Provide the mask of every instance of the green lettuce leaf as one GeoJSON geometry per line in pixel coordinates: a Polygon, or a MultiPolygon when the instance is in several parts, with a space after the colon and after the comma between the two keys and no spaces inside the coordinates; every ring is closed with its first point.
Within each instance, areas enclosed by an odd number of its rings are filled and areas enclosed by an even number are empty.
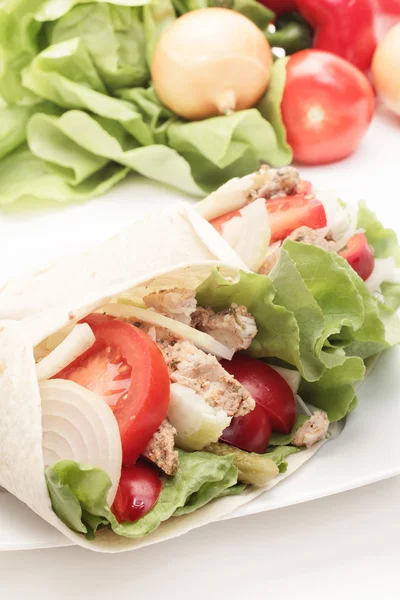
{"type": "Polygon", "coordinates": [[[285,459],[292,454],[297,453],[301,451],[301,449],[294,446],[286,445],[277,446],[271,450],[267,451],[263,456],[275,462],[278,468],[280,473],[286,472],[287,468],[287,463],[285,459]]]}
{"type": "MultiPolygon", "coordinates": [[[[358,219],[358,227],[364,229],[369,243],[373,247],[376,258],[381,258],[394,257],[397,267],[400,267],[400,248],[396,234],[392,229],[385,228],[376,217],[375,213],[369,210],[365,203],[361,202],[359,206],[358,219]]],[[[381,287],[385,302],[389,307],[395,310],[400,307],[400,284],[387,283],[383,283],[381,287]]]]}
{"type": "Polygon", "coordinates": [[[10,204],[16,201],[26,201],[37,204],[43,201],[56,201],[63,202],[73,200],[78,201],[85,200],[104,193],[127,175],[128,169],[114,163],[110,163],[77,185],[70,184],[44,161],[34,155],[27,147],[23,145],[13,152],[7,155],[0,163],[0,204],[10,204]]]}
{"type": "Polygon", "coordinates": [[[230,468],[222,479],[218,481],[204,483],[199,490],[191,495],[186,501],[185,505],[179,508],[174,512],[174,516],[179,516],[184,514],[188,514],[203,506],[213,499],[219,497],[229,495],[236,495],[239,493],[237,489],[233,490],[232,488],[241,487],[239,483],[237,487],[238,473],[237,468],[232,464],[230,468]]]}
{"type": "Polygon", "coordinates": [[[84,533],[92,540],[98,527],[103,524],[108,524],[109,509],[107,503],[107,495],[111,487],[111,481],[108,475],[101,469],[67,460],[62,460],[45,469],[46,481],[54,512],[69,528],[79,533],[84,533]]]}
{"type": "Polygon", "coordinates": [[[343,418],[349,412],[356,407],[357,400],[354,388],[356,384],[364,379],[365,371],[364,361],[359,357],[355,356],[353,357],[347,357],[343,363],[330,369],[326,369],[320,380],[316,382],[308,382],[303,379],[300,386],[299,394],[309,403],[327,412],[330,421],[337,421],[343,418]]]}
{"type": "Polygon", "coordinates": [[[237,480],[237,470],[233,463],[233,456],[217,456],[203,452],[190,453],[179,450],[179,469],[174,477],[162,476],[162,491],[156,504],[146,515],[134,522],[119,523],[115,518],[107,502],[107,495],[111,485],[110,477],[100,469],[71,461],[60,461],[47,468],[45,473],[47,485],[54,512],[71,529],[92,539],[100,526],[109,525],[119,535],[133,538],[142,537],[153,531],[164,521],[171,517],[192,512],[219,496],[228,495],[230,488],[235,488],[231,494],[241,493],[241,488],[236,488],[237,480]]]}
{"type": "MultiPolygon", "coordinates": [[[[174,185],[189,193],[196,194],[202,193],[200,189],[192,178],[189,166],[185,160],[175,151],[167,146],[158,144],[140,147],[136,144],[132,144],[132,139],[123,127],[111,120],[92,116],[83,111],[67,111],[57,119],[38,114],[29,124],[28,133],[29,146],[43,159],[54,164],[54,157],[59,157],[58,166],[76,170],[80,167],[81,156],[94,165],[99,164],[105,159],[111,160],[134,170],[143,175],[169,185],[174,185]],[[75,157],[73,152],[68,152],[74,146],[77,150],[75,157]],[[60,144],[60,139],[65,142],[60,144]]],[[[144,125],[142,121],[137,121],[138,126],[144,125]]]]}
{"type": "Polygon", "coordinates": [[[77,38],[83,43],[101,79],[108,90],[132,86],[141,86],[148,82],[150,75],[146,59],[146,40],[144,26],[141,20],[141,15],[138,7],[119,6],[103,3],[97,3],[77,6],[68,12],[61,18],[50,25],[47,30],[47,37],[50,45],[77,38]]]}

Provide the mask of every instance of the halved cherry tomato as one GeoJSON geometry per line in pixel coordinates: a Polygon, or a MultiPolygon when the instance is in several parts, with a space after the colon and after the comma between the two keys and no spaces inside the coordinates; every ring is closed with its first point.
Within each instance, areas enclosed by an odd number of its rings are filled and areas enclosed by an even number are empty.
{"type": "Polygon", "coordinates": [[[346,248],[338,253],[344,258],[345,258],[350,265],[364,281],[368,279],[374,268],[375,262],[374,255],[368,243],[368,241],[364,233],[360,233],[355,235],[348,240],[346,248]]]}
{"type": "Polygon", "coordinates": [[[113,410],[120,429],[124,464],[132,465],[146,447],[152,436],[166,416],[169,404],[170,386],[168,371],[163,355],[154,341],[144,332],[130,324],[98,314],[87,316],[83,321],[89,324],[96,338],[95,345],[54,377],[72,380],[103,397],[110,405],[113,410]]]}
{"type": "Polygon", "coordinates": [[[225,442],[235,447],[251,452],[264,453],[269,444],[269,442],[272,432],[272,424],[266,410],[260,404],[256,403],[255,409],[251,412],[244,416],[236,417],[232,418],[230,425],[224,430],[220,439],[225,442]]]}
{"type": "Polygon", "coordinates": [[[296,412],[296,402],[294,394],[287,382],[270,366],[259,360],[245,356],[237,353],[230,362],[225,360],[221,362],[225,370],[232,374],[251,394],[255,401],[265,409],[270,419],[274,430],[285,434],[290,433],[294,425],[296,412]]]}
{"type": "Polygon", "coordinates": [[[135,521],[151,510],[157,501],[162,489],[162,482],[156,470],[152,467],[143,461],[139,461],[134,465],[122,467],[121,476],[118,489],[111,509],[118,521],[121,523],[125,521],[135,521]]]}
{"type": "Polygon", "coordinates": [[[295,161],[305,164],[322,164],[340,160],[350,155],[357,147],[368,127],[374,111],[375,100],[373,90],[368,80],[359,69],[344,59],[328,52],[311,49],[298,52],[289,58],[286,69],[286,82],[281,106],[282,116],[287,132],[288,143],[292,147],[295,161]]]}
{"type": "MultiPolygon", "coordinates": [[[[284,239],[297,228],[305,225],[313,229],[318,229],[326,226],[327,223],[325,210],[321,202],[311,195],[311,184],[303,180],[300,184],[301,193],[294,195],[266,200],[266,205],[269,216],[269,223],[271,230],[271,243],[284,239]]],[[[241,217],[240,209],[229,212],[214,219],[210,222],[221,235],[223,234],[223,225],[234,217],[241,217]]]]}
{"type": "Polygon", "coordinates": [[[303,226],[307,226],[313,229],[318,229],[326,226],[327,223],[325,210],[321,202],[312,196],[308,197],[301,195],[295,195],[267,200],[266,204],[269,217],[269,223],[271,230],[271,243],[284,239],[297,228],[303,226]]]}

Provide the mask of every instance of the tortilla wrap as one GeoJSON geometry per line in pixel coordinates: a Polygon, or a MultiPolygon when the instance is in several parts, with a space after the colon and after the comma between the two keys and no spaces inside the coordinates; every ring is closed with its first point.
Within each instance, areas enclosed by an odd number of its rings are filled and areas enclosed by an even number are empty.
{"type": "Polygon", "coordinates": [[[109,529],[99,530],[95,540],[91,541],[69,529],[53,512],[46,484],[42,445],[41,401],[36,373],[33,349],[48,336],[105,304],[112,297],[130,290],[139,299],[151,291],[173,287],[196,288],[217,265],[225,276],[235,277],[244,265],[212,228],[188,208],[179,207],[136,222],[116,236],[77,257],[67,259],[26,279],[20,278],[11,281],[0,294],[0,418],[0,484],[68,538],[80,546],[102,552],[118,552],[141,547],[178,536],[195,528],[220,519],[277,484],[303,465],[321,446],[323,441],[309,449],[288,457],[288,469],[262,488],[249,487],[241,495],[221,498],[186,516],[171,518],[143,539],[131,539],[118,536],[109,529]]]}

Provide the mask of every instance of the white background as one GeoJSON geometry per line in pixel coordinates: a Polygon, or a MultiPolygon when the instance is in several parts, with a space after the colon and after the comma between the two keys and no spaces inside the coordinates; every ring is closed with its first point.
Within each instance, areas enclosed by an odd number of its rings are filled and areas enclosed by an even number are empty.
{"type": "MultiPolygon", "coordinates": [[[[400,567],[400,478],[392,479],[334,496],[283,509],[214,524],[192,532],[181,538],[123,555],[100,555],[76,548],[0,553],[0,598],[7,600],[27,598],[44,600],[48,598],[71,599],[123,597],[149,599],[161,597],[190,600],[205,598],[297,600],[323,598],[371,598],[400,599],[399,571],[400,567]]],[[[134,217],[136,191],[147,187],[145,183],[131,181],[118,193],[83,205],[21,214],[12,209],[0,215],[0,250],[3,261],[0,271],[1,282],[13,274],[85,246],[119,229],[134,217]]],[[[366,199],[385,223],[399,229],[400,122],[397,118],[380,112],[357,153],[342,163],[303,171],[318,186],[336,188],[343,199],[354,202],[360,198],[366,199]]],[[[153,192],[147,206],[160,205],[160,198],[153,192]]],[[[377,447],[376,451],[385,459],[385,447],[377,447]]]]}

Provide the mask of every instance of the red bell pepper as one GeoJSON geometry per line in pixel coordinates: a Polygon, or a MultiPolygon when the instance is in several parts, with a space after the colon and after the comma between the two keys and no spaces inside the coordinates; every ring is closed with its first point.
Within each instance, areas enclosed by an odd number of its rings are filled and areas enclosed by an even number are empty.
{"type": "MultiPolygon", "coordinates": [[[[312,44],[314,48],[331,52],[348,60],[363,71],[367,70],[370,66],[376,46],[376,40],[374,30],[374,12],[371,0],[259,0],[277,13],[277,33],[267,37],[273,45],[276,41],[284,39],[284,27],[287,27],[287,23],[283,22],[283,28],[279,31],[279,23],[282,19],[282,13],[297,11],[314,31],[312,44]]],[[[288,44],[289,54],[292,50],[293,44],[291,40],[288,44]]],[[[285,48],[285,42],[281,46],[285,48]]]]}
{"type": "Polygon", "coordinates": [[[374,32],[374,13],[370,0],[297,0],[297,9],[314,29],[313,47],[322,50],[329,51],[344,58],[365,72],[370,66],[376,46],[376,40],[374,32]]]}

